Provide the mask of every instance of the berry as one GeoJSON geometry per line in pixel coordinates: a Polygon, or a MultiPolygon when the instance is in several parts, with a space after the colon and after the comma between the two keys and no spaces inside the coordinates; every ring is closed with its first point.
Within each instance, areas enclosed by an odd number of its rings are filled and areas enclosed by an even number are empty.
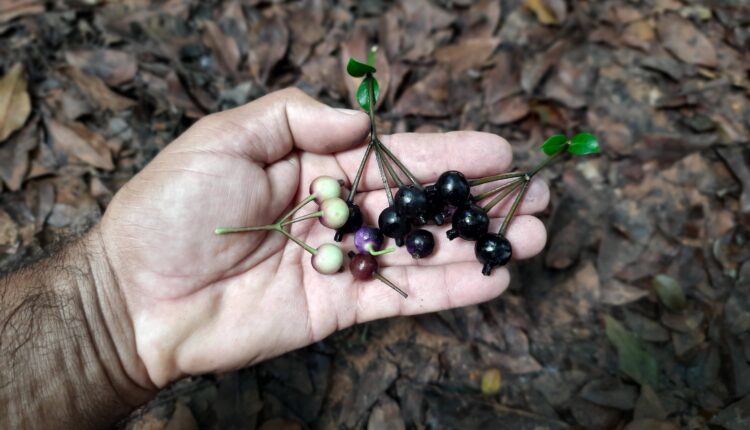
{"type": "Polygon", "coordinates": [[[320,222],[327,227],[334,229],[340,228],[345,225],[349,217],[349,207],[345,201],[338,197],[330,198],[324,201],[320,205],[320,211],[324,212],[320,218],[320,222]]]}
{"type": "Polygon", "coordinates": [[[360,253],[353,256],[350,261],[349,266],[350,271],[355,279],[360,280],[366,280],[371,279],[378,268],[377,259],[368,253],[360,253]]]}
{"type": "Polygon", "coordinates": [[[426,215],[428,214],[429,204],[425,191],[413,185],[409,185],[400,187],[394,198],[395,202],[395,208],[398,213],[410,220],[415,220],[422,225],[426,223],[426,215]]]}
{"type": "Polygon", "coordinates": [[[460,206],[468,202],[470,197],[470,186],[468,181],[462,173],[457,171],[445,171],[439,178],[436,184],[436,188],[442,197],[445,203],[455,206],[460,206]]]}
{"type": "Polygon", "coordinates": [[[346,202],[349,209],[349,213],[348,218],[346,222],[342,227],[338,229],[334,237],[335,242],[340,242],[343,238],[344,234],[350,233],[354,232],[361,227],[363,223],[363,219],[362,215],[361,210],[358,205],[351,202],[346,202]]]}
{"type": "Polygon", "coordinates": [[[445,220],[444,213],[446,205],[435,185],[430,185],[424,188],[428,201],[428,217],[432,218],[436,225],[442,225],[445,220]]]}
{"type": "Polygon", "coordinates": [[[317,248],[316,252],[312,257],[311,262],[316,271],[322,274],[332,274],[338,272],[342,268],[344,260],[344,255],[341,249],[336,244],[326,243],[317,248]]]}
{"type": "Polygon", "coordinates": [[[431,232],[423,229],[417,229],[408,234],[405,241],[407,251],[413,258],[417,259],[427,257],[433,252],[435,245],[434,237],[431,232]]]}
{"type": "Polygon", "coordinates": [[[379,251],[382,247],[384,240],[384,235],[378,228],[367,226],[363,226],[357,230],[355,234],[354,241],[355,246],[360,253],[368,253],[375,251],[379,251]]]}
{"type": "Polygon", "coordinates": [[[452,240],[459,236],[466,240],[476,240],[483,236],[487,231],[489,224],[489,219],[485,210],[478,206],[472,204],[462,206],[456,209],[452,216],[452,228],[447,233],[447,237],[452,240]]]}
{"type": "Polygon", "coordinates": [[[311,195],[315,195],[315,201],[319,204],[331,198],[339,197],[341,192],[341,184],[335,179],[329,176],[320,176],[311,182],[309,190],[311,195]]]}
{"type": "Polygon", "coordinates": [[[491,273],[492,269],[507,264],[512,255],[512,248],[510,243],[503,235],[492,233],[488,233],[481,237],[475,244],[475,255],[479,262],[483,264],[482,273],[488,277],[491,273]]]}
{"type": "Polygon", "coordinates": [[[403,239],[410,230],[410,226],[406,218],[398,213],[394,207],[395,206],[389,206],[381,212],[378,221],[379,228],[385,236],[394,238],[399,246],[403,243],[403,239]]]}

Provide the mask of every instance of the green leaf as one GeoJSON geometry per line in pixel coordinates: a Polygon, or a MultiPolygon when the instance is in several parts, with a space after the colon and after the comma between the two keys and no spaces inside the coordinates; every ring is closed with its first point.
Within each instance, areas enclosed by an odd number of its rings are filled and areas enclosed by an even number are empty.
{"type": "Polygon", "coordinates": [[[637,382],[642,385],[649,385],[653,387],[657,387],[658,379],[658,364],[654,356],[649,352],[642,349],[637,338],[629,331],[617,320],[607,315],[605,318],[605,328],[606,334],[611,343],[615,346],[618,352],[618,359],[619,369],[625,374],[637,382]]]}
{"type": "Polygon", "coordinates": [[[562,134],[555,134],[546,140],[541,147],[542,151],[547,155],[551,156],[559,152],[568,141],[567,137],[562,134]]]}
{"type": "Polygon", "coordinates": [[[678,311],[684,309],[687,303],[683,290],[677,280],[667,275],[661,274],[654,277],[652,284],[660,301],[669,309],[673,311],[678,311]]]}
{"type": "Polygon", "coordinates": [[[589,133],[576,134],[571,140],[571,144],[568,148],[568,152],[575,155],[580,155],[595,154],[600,152],[599,144],[595,136],[589,133]]]}
{"type": "Polygon", "coordinates": [[[370,112],[370,104],[368,88],[368,83],[371,79],[373,83],[374,102],[373,105],[376,104],[380,94],[379,85],[378,81],[373,77],[368,77],[363,80],[358,88],[357,93],[357,100],[359,104],[365,111],[370,112]]]}
{"type": "Polygon", "coordinates": [[[352,58],[350,58],[347,65],[347,70],[348,74],[354,77],[361,77],[367,74],[372,74],[376,72],[376,69],[372,66],[358,61],[352,58]]]}

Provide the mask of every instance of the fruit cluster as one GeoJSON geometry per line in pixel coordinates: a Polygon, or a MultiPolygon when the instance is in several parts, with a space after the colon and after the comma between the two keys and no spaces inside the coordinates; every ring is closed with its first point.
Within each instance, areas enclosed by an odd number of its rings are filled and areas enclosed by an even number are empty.
{"type": "Polygon", "coordinates": [[[318,217],[323,225],[336,230],[334,241],[341,242],[346,234],[354,233],[354,245],[358,252],[349,251],[349,267],[353,277],[359,280],[378,279],[406,298],[407,294],[379,273],[376,256],[392,252],[393,248],[383,249],[385,237],[393,238],[397,246],[406,245],[407,252],[415,259],[430,257],[435,248],[435,239],[432,233],[422,227],[429,223],[441,225],[450,220],[451,227],[447,232],[448,240],[459,238],[475,242],[475,256],[482,265],[482,274],[489,276],[494,268],[508,264],[512,255],[512,247],[505,234],[533,177],[549,164],[567,154],[582,155],[600,152],[596,137],[585,132],[570,138],[559,134],[546,139],[541,149],[549,157],[531,170],[505,173],[469,180],[459,171],[449,171],[442,173],[434,184],[423,186],[405,165],[380,140],[377,133],[374,113],[379,94],[378,82],[374,77],[374,48],[370,53],[367,64],[350,59],[346,69],[351,76],[363,78],[357,92],[358,103],[370,116],[370,138],[346,199],[341,199],[342,183],[328,176],[317,177],[310,185],[310,195],[274,224],[264,226],[236,228],[219,228],[214,231],[218,234],[268,230],[280,232],[312,254],[312,265],[319,273],[328,274],[339,272],[344,264],[343,250],[331,242],[314,249],[290,233],[284,227],[296,222],[318,217]],[[374,152],[389,206],[378,215],[378,228],[365,225],[360,207],[355,202],[356,193],[368,160],[374,152]],[[497,233],[489,231],[489,211],[515,192],[515,198],[497,233]],[[294,219],[289,218],[313,199],[319,204],[319,210],[294,219]],[[472,187],[497,181],[502,181],[497,187],[472,195],[472,187]],[[398,188],[394,197],[392,186],[398,188]],[[483,200],[488,200],[483,206],[479,205],[483,200]]]}

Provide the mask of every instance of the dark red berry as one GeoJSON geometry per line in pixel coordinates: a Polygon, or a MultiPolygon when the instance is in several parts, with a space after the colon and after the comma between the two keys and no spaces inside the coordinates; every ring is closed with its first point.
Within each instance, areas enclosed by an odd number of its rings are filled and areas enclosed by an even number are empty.
{"type": "Polygon", "coordinates": [[[456,209],[452,216],[452,228],[447,233],[447,237],[452,240],[459,236],[466,240],[476,240],[483,236],[487,231],[489,224],[489,218],[485,210],[478,206],[472,204],[462,206],[456,209]]]}
{"type": "Polygon", "coordinates": [[[482,274],[489,276],[493,268],[505,265],[510,261],[512,254],[512,248],[510,243],[503,235],[492,233],[488,233],[478,239],[475,245],[475,255],[479,262],[483,264],[482,274]]]}
{"type": "Polygon", "coordinates": [[[353,277],[358,280],[366,280],[371,279],[378,268],[377,260],[372,255],[359,253],[353,256],[350,261],[349,267],[353,277]]]}
{"type": "Polygon", "coordinates": [[[436,184],[436,187],[441,196],[446,203],[455,206],[460,206],[469,201],[470,193],[470,186],[468,181],[462,173],[457,171],[445,171],[439,178],[436,184]]]}
{"type": "Polygon", "coordinates": [[[416,229],[407,235],[405,242],[407,251],[414,259],[424,258],[428,256],[433,252],[435,245],[434,237],[432,233],[423,229],[416,229]]]}
{"type": "Polygon", "coordinates": [[[349,215],[345,224],[335,232],[334,241],[340,242],[345,234],[352,233],[359,229],[363,223],[363,219],[360,207],[356,204],[352,202],[347,202],[349,209],[349,215]]]}

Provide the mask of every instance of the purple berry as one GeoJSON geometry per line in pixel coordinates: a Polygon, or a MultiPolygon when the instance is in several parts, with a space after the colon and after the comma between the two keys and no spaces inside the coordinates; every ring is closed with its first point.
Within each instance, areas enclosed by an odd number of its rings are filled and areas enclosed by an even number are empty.
{"type": "Polygon", "coordinates": [[[377,228],[369,226],[361,226],[355,233],[354,240],[355,246],[360,253],[369,253],[372,251],[377,251],[381,249],[384,241],[384,234],[377,228]]]}

